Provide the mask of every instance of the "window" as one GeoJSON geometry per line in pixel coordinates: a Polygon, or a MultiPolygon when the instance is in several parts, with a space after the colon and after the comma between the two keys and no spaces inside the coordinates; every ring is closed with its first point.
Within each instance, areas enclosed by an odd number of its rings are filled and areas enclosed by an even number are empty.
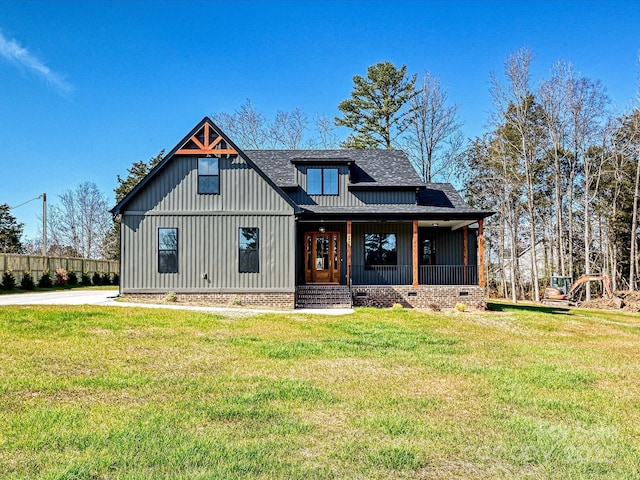
{"type": "Polygon", "coordinates": [[[239,273],[259,273],[259,229],[254,227],[252,228],[239,228],[239,273]]]}
{"type": "Polygon", "coordinates": [[[307,193],[310,195],[338,195],[338,168],[307,168],[307,193]]]}
{"type": "Polygon", "coordinates": [[[158,228],[158,273],[178,273],[178,228],[158,228]]]}
{"type": "Polygon", "coordinates": [[[198,158],[198,194],[219,194],[219,159],[216,157],[204,157],[202,158],[198,158]]]}
{"type": "Polygon", "coordinates": [[[435,265],[435,243],[433,238],[429,238],[422,239],[420,255],[420,264],[425,265],[435,265]]]}
{"type": "Polygon", "coordinates": [[[364,238],[365,264],[365,268],[369,268],[380,265],[397,265],[396,233],[367,233],[364,238]]]}

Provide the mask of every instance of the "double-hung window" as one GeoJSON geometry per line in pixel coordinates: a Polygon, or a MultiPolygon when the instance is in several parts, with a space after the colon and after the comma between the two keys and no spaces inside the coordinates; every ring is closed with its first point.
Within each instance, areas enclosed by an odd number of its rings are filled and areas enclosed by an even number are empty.
{"type": "Polygon", "coordinates": [[[219,176],[219,158],[215,157],[203,157],[198,159],[198,194],[219,194],[220,187],[219,176]]]}
{"type": "Polygon", "coordinates": [[[364,235],[365,265],[365,269],[371,269],[375,266],[384,266],[397,265],[397,258],[396,233],[368,233],[364,235]]]}
{"type": "Polygon", "coordinates": [[[178,273],[178,228],[158,228],[158,273],[178,273]]]}
{"type": "Polygon", "coordinates": [[[259,229],[255,227],[249,228],[239,228],[239,273],[258,273],[260,260],[259,257],[259,229]]]}
{"type": "Polygon", "coordinates": [[[307,168],[307,193],[310,195],[338,195],[338,168],[307,168]]]}

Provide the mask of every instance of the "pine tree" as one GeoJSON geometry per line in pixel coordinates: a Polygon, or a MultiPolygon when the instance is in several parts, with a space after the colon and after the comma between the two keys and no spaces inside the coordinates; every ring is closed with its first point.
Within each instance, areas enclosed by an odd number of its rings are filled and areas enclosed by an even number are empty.
{"type": "Polygon", "coordinates": [[[23,247],[20,240],[24,225],[17,222],[15,217],[10,212],[10,207],[6,204],[2,204],[0,207],[0,252],[5,253],[23,253],[23,247]]]}
{"type": "Polygon", "coordinates": [[[339,126],[346,126],[354,131],[341,145],[344,148],[393,148],[394,142],[407,127],[412,111],[409,105],[411,100],[416,94],[415,90],[416,74],[407,78],[405,65],[398,69],[390,62],[381,62],[368,68],[366,79],[358,75],[353,77],[354,84],[350,99],[344,100],[339,104],[338,109],[343,113],[343,117],[335,117],[335,123],[339,126]]]}

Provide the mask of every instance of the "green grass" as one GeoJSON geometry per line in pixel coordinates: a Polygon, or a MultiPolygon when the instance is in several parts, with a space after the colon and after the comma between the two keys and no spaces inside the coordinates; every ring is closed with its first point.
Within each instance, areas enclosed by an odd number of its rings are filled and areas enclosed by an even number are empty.
{"type": "Polygon", "coordinates": [[[0,312],[0,477],[20,479],[218,479],[489,478],[640,479],[640,317],[614,312],[525,308],[491,303],[492,312],[440,314],[405,310],[358,309],[354,315],[341,317],[270,314],[237,317],[196,312],[113,307],[4,307],[0,312]]]}

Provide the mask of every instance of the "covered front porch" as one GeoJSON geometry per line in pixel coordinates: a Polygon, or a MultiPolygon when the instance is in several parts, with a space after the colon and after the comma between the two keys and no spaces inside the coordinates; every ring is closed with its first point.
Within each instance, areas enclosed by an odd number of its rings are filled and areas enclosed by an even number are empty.
{"type": "Polygon", "coordinates": [[[378,220],[313,221],[299,222],[297,232],[297,286],[296,303],[299,307],[345,305],[388,307],[398,303],[406,307],[429,308],[450,308],[460,301],[470,305],[481,305],[484,299],[484,272],[482,268],[484,251],[483,219],[462,219],[378,220]]]}
{"type": "Polygon", "coordinates": [[[484,264],[483,219],[468,219],[446,220],[429,220],[391,221],[362,221],[346,220],[342,222],[330,221],[299,222],[297,237],[297,285],[396,286],[417,286],[421,285],[446,286],[458,285],[485,287],[484,270],[478,266],[484,264]]]}

